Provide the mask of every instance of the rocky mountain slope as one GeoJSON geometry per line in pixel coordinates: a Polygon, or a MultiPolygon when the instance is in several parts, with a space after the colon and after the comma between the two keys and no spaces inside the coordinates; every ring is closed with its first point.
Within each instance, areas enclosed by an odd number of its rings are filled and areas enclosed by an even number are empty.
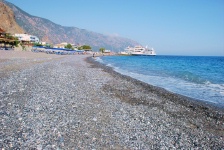
{"type": "Polygon", "coordinates": [[[81,29],[74,27],[67,27],[56,24],[49,20],[40,17],[34,16],[31,15],[25,12],[13,4],[3,0],[0,0],[4,3],[9,6],[14,13],[16,22],[20,25],[19,26],[23,28],[26,33],[38,36],[42,41],[44,41],[55,44],[58,43],[65,42],[77,44],[85,44],[90,45],[94,49],[98,50],[101,47],[106,47],[104,48],[113,50],[112,49],[116,51],[123,50],[125,47],[130,46],[138,45],[138,43],[132,40],[126,38],[109,36],[94,32],[83,29],[81,29]]]}
{"type": "Polygon", "coordinates": [[[7,6],[7,5],[0,1],[0,28],[4,30],[6,32],[13,33],[11,34],[18,33],[24,33],[24,30],[19,26],[15,20],[14,16],[14,12],[12,11],[10,7],[7,6]]]}

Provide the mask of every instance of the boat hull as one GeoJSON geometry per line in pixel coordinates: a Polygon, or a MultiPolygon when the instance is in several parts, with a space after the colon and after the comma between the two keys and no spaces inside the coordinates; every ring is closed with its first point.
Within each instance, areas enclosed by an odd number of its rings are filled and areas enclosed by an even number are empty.
{"type": "Polygon", "coordinates": [[[156,56],[156,54],[130,54],[133,56],[156,56]]]}
{"type": "Polygon", "coordinates": [[[132,52],[131,55],[136,56],[156,56],[156,53],[154,52],[132,52]]]}

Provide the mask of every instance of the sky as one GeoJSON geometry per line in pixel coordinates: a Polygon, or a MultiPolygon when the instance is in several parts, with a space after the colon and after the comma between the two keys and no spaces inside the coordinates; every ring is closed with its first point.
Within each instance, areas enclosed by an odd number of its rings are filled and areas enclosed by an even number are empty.
{"type": "Polygon", "coordinates": [[[219,56],[224,56],[224,0],[62,0],[38,0],[34,1],[30,0],[7,0],[20,8],[26,12],[32,15],[48,19],[55,23],[65,26],[76,27],[87,30],[108,35],[124,37],[138,42],[143,46],[153,47],[156,51],[158,55],[174,55],[219,56]]]}

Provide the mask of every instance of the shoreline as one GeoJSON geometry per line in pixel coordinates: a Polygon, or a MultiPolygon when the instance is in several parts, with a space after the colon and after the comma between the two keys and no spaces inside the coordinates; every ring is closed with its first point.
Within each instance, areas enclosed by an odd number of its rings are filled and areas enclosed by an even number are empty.
{"type": "Polygon", "coordinates": [[[114,71],[113,67],[107,66],[95,60],[91,57],[89,57],[85,60],[89,63],[93,64],[94,67],[98,67],[103,69],[105,71],[115,76],[118,76],[122,78],[133,82],[137,85],[140,85],[148,89],[149,92],[152,92],[156,94],[161,95],[161,97],[166,98],[170,100],[181,104],[187,107],[204,109],[210,111],[217,111],[224,114],[224,108],[215,104],[210,102],[204,101],[189,97],[176,93],[169,91],[161,87],[158,87],[144,82],[131,77],[126,75],[121,74],[118,72],[114,71]]]}
{"type": "Polygon", "coordinates": [[[97,62],[89,55],[69,55],[61,57],[54,55],[30,53],[25,52],[17,54],[17,58],[10,58],[13,55],[9,55],[9,60],[5,61],[0,57],[0,66],[1,74],[7,74],[0,79],[0,104],[1,109],[0,114],[2,118],[0,128],[0,149],[90,149],[139,149],[143,150],[152,149],[221,149],[224,147],[224,115],[223,111],[197,104],[194,102],[187,102],[187,98],[169,92],[165,90],[139,81],[127,76],[122,75],[116,72],[111,68],[97,62]],[[16,66],[10,70],[1,69],[3,65],[16,66]],[[23,67],[17,64],[23,65],[29,63],[23,67]],[[40,62],[35,62],[40,59],[40,62]]]}

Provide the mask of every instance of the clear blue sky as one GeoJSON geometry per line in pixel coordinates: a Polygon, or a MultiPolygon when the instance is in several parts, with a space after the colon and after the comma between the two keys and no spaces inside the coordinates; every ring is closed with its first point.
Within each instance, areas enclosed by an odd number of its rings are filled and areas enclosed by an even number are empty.
{"type": "Polygon", "coordinates": [[[65,26],[71,26],[109,35],[120,36],[135,40],[144,46],[147,45],[154,48],[158,54],[185,55],[209,55],[224,56],[224,0],[62,0],[38,0],[34,1],[30,0],[6,0],[21,8],[23,10],[32,15],[48,19],[58,24],[65,26]]]}

